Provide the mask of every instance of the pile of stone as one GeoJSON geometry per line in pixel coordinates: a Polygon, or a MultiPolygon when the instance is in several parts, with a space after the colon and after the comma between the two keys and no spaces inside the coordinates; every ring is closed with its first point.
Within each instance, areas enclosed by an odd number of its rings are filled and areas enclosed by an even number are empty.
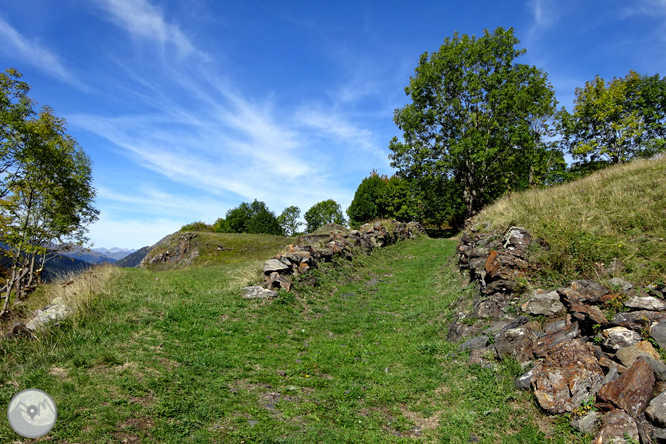
{"type": "Polygon", "coordinates": [[[527,294],[518,291],[531,268],[530,255],[535,250],[549,247],[544,240],[534,239],[524,228],[512,227],[503,236],[475,233],[463,236],[458,252],[461,268],[468,270],[480,288],[469,311],[460,311],[449,329],[449,340],[472,337],[461,345],[461,350],[470,350],[470,363],[491,366],[494,359],[512,358],[531,369],[516,381],[516,387],[534,390],[538,403],[545,412],[552,414],[571,413],[572,425],[583,433],[596,434],[595,443],[624,442],[626,437],[645,443],[666,441],[666,367],[655,347],[666,349],[666,286],[660,284],[638,289],[620,278],[610,279],[608,287],[586,280],[573,281],[567,287],[549,291],[539,289],[527,294]],[[616,313],[608,320],[604,311],[616,313]]]}
{"type": "Polygon", "coordinates": [[[265,262],[263,269],[265,280],[263,285],[266,291],[261,291],[261,287],[245,287],[244,292],[246,298],[272,297],[278,294],[271,289],[280,288],[289,291],[293,284],[293,279],[306,274],[320,263],[332,261],[335,256],[350,260],[359,253],[367,253],[377,248],[392,244],[403,239],[413,239],[425,233],[423,226],[417,222],[404,223],[392,220],[362,225],[358,230],[339,230],[333,229],[329,234],[304,236],[297,245],[289,245],[285,253],[279,254],[265,262]]]}

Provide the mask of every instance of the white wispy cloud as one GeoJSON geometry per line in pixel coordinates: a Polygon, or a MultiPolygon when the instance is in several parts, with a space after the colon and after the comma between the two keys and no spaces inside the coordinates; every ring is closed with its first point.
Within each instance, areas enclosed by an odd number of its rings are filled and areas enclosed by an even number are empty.
{"type": "Polygon", "coordinates": [[[76,78],[65,66],[58,55],[36,40],[31,40],[20,33],[10,24],[0,16],[0,41],[4,42],[0,46],[0,51],[4,52],[7,56],[14,57],[24,62],[28,63],[65,82],[75,85],[82,86],[76,78]]]}
{"type": "Polygon", "coordinates": [[[196,54],[200,56],[205,56],[202,52],[195,48],[188,37],[183,33],[177,25],[167,22],[162,11],[157,7],[145,0],[98,0],[99,5],[110,14],[110,19],[121,27],[127,30],[132,37],[139,39],[152,41],[159,45],[163,52],[171,45],[176,48],[178,56],[182,58],[196,54]]]}

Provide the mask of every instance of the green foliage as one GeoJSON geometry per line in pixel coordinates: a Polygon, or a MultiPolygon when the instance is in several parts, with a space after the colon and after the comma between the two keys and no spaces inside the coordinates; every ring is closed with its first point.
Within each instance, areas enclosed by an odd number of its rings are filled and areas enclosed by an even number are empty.
{"type": "Polygon", "coordinates": [[[285,208],[281,214],[277,218],[278,222],[284,233],[288,236],[293,236],[298,233],[299,227],[304,224],[299,221],[301,213],[300,208],[296,206],[290,206],[285,208]]]}
{"type": "Polygon", "coordinates": [[[87,241],[85,234],[88,225],[97,219],[98,211],[93,207],[95,191],[92,185],[92,170],[90,160],[73,137],[67,134],[65,120],[56,116],[53,110],[45,105],[37,114],[32,107],[33,103],[27,95],[29,88],[25,83],[19,81],[21,74],[11,69],[0,75],[0,230],[3,234],[3,242],[9,246],[7,253],[12,259],[11,274],[2,313],[6,310],[12,289],[16,286],[17,292],[30,285],[31,277],[24,286],[18,273],[18,269],[30,270],[28,277],[36,271],[36,256],[40,257],[41,266],[46,261],[48,252],[46,247],[52,243],[65,243],[82,244],[87,241]]]}
{"type": "Polygon", "coordinates": [[[230,233],[232,232],[230,227],[227,221],[223,218],[218,218],[214,223],[212,227],[213,227],[213,231],[217,233],[230,233]]]}
{"type": "Polygon", "coordinates": [[[334,223],[342,225],[347,224],[341,209],[338,203],[331,199],[322,201],[314,205],[305,213],[304,218],[307,224],[307,232],[311,233],[327,223],[334,223]]]}
{"type": "Polygon", "coordinates": [[[386,210],[382,204],[382,200],[387,192],[387,181],[373,170],[370,176],[364,179],[359,186],[349,207],[346,212],[349,217],[351,226],[356,227],[374,219],[386,216],[386,210]]]}
{"type": "Polygon", "coordinates": [[[185,225],[178,231],[183,232],[211,232],[215,231],[213,226],[209,225],[204,222],[198,221],[199,222],[194,222],[185,225]]]}
{"type": "Polygon", "coordinates": [[[642,149],[641,139],[645,131],[645,124],[636,106],[629,106],[638,93],[640,76],[632,71],[624,78],[615,78],[607,83],[597,75],[592,82],[586,82],[585,87],[576,89],[575,106],[572,115],[563,109],[560,113],[559,118],[565,144],[574,159],[581,161],[605,161],[611,163],[625,162],[639,155],[642,149]]]}
{"type": "Polygon", "coordinates": [[[514,59],[526,52],[512,48],[519,43],[511,29],[498,28],[491,34],[486,30],[481,38],[455,35],[446,39],[438,52],[423,54],[409,85],[405,90],[413,102],[395,111],[394,121],[403,132],[403,142],[394,137],[390,144],[392,165],[405,175],[416,178],[439,178],[456,181],[462,194],[466,215],[472,215],[508,190],[521,189],[538,182],[535,177],[551,168],[540,165],[550,158],[543,153],[556,154],[557,150],[545,144],[544,139],[548,134],[549,120],[554,112],[555,103],[554,94],[544,72],[532,66],[514,63],[514,59]]]}
{"type": "Polygon", "coordinates": [[[284,233],[274,213],[269,210],[264,202],[255,200],[251,203],[243,203],[237,207],[228,211],[226,215],[225,223],[220,223],[220,229],[227,229],[231,232],[236,233],[266,234],[279,235],[284,233]]]}

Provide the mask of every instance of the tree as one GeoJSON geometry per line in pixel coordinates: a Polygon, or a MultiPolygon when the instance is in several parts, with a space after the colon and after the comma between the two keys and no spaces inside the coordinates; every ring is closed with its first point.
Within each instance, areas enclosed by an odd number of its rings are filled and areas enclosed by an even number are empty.
{"type": "Polygon", "coordinates": [[[346,222],[341,209],[338,203],[331,199],[322,201],[314,205],[305,213],[304,218],[307,224],[307,231],[311,233],[327,223],[334,223],[344,225],[346,222]]]}
{"type": "Polygon", "coordinates": [[[351,226],[356,227],[371,220],[382,217],[386,215],[386,209],[382,206],[381,201],[386,193],[386,183],[388,179],[379,175],[373,170],[370,175],[361,182],[355,193],[354,198],[346,212],[350,219],[351,226]]]}
{"type": "Polygon", "coordinates": [[[413,102],[394,111],[394,121],[403,132],[403,142],[395,138],[390,143],[392,167],[398,168],[401,175],[417,179],[426,178],[430,180],[454,180],[460,187],[467,217],[475,214],[485,205],[509,190],[524,187],[530,170],[526,166],[536,162],[542,136],[534,122],[547,120],[554,112],[556,103],[553,90],[544,72],[535,67],[513,62],[526,51],[513,48],[519,42],[511,29],[497,28],[492,34],[485,30],[481,38],[455,35],[447,39],[437,52],[423,54],[405,92],[413,102]]]}
{"type": "Polygon", "coordinates": [[[240,233],[268,234],[277,235],[284,234],[275,215],[268,209],[265,203],[255,199],[252,203],[243,203],[238,207],[229,210],[226,214],[225,224],[220,223],[220,229],[227,229],[231,232],[240,233]]]}
{"type": "Polygon", "coordinates": [[[0,315],[7,312],[12,290],[20,297],[32,286],[33,277],[38,274],[37,265],[44,266],[51,245],[55,243],[72,243],[80,245],[87,241],[85,235],[88,225],[97,219],[99,213],[93,206],[95,191],[92,185],[92,175],[91,162],[75,140],[66,133],[66,123],[64,119],[57,117],[51,108],[45,107],[37,114],[32,108],[33,103],[27,96],[29,88],[19,80],[20,74],[13,70],[8,70],[0,78],[1,93],[0,98],[0,136],[2,163],[0,198],[0,230],[3,235],[3,241],[9,248],[4,252],[11,258],[11,270],[7,283],[4,303],[0,315]],[[40,264],[36,264],[36,258],[40,258],[40,264]]]}
{"type": "Polygon", "coordinates": [[[297,233],[299,228],[303,223],[299,221],[301,215],[301,211],[299,207],[295,206],[290,206],[285,208],[281,214],[277,218],[279,224],[284,233],[288,236],[292,236],[297,233]]]}
{"type": "Polygon", "coordinates": [[[586,82],[584,87],[576,89],[575,105],[572,114],[562,108],[559,117],[565,144],[573,158],[583,163],[599,161],[614,164],[628,161],[640,155],[643,148],[643,136],[646,130],[645,122],[637,105],[636,99],[640,94],[639,87],[642,78],[635,72],[631,71],[625,78],[615,78],[607,83],[598,75],[590,82],[586,82]]]}

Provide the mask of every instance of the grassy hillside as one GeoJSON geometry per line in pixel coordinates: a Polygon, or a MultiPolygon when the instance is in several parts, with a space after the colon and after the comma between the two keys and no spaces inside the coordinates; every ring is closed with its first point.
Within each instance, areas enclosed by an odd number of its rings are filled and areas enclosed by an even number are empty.
{"type": "MultiPolygon", "coordinates": [[[[242,300],[239,288],[255,281],[262,260],[275,254],[279,237],[272,248],[256,245],[252,236],[200,237],[204,244],[233,246],[220,260],[188,268],[163,271],[109,267],[87,277],[94,292],[72,286],[53,285],[45,293],[73,291],[67,297],[89,294],[78,315],[38,335],[39,341],[0,341],[0,397],[5,404],[20,388],[37,387],[52,395],[58,405],[58,422],[49,436],[53,442],[103,443],[110,442],[326,443],[503,442],[510,443],[579,442],[566,426],[540,416],[529,393],[514,391],[511,380],[521,370],[509,364],[496,369],[468,366],[466,356],[445,340],[453,301],[460,296],[463,283],[452,262],[455,240],[423,238],[398,244],[317,275],[319,284],[266,301],[242,300]]],[[[4,416],[0,420],[0,442],[17,441],[4,416]]]]}
{"type": "Polygon", "coordinates": [[[551,249],[539,258],[541,269],[539,277],[542,284],[559,285],[569,281],[575,276],[598,280],[621,277],[635,284],[648,284],[666,277],[666,179],[666,156],[656,160],[637,161],[603,170],[581,180],[548,189],[527,191],[510,195],[484,210],[474,220],[478,222],[491,221],[489,228],[505,229],[510,226],[523,226],[535,236],[545,238],[551,249]]]}

